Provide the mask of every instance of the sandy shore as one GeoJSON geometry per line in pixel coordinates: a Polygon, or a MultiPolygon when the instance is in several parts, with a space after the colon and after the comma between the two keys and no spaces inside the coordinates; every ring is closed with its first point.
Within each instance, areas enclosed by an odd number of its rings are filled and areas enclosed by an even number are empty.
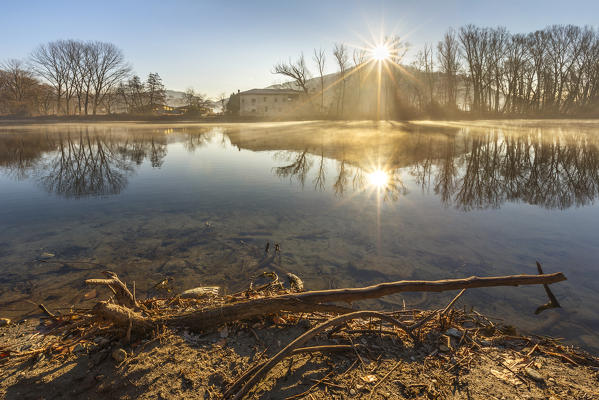
{"type": "MultiPolygon", "coordinates": [[[[583,351],[564,346],[550,338],[521,336],[514,327],[495,324],[479,314],[453,310],[446,317],[430,319],[417,333],[421,341],[415,344],[402,331],[372,319],[359,319],[317,336],[306,345],[309,352],[294,354],[278,363],[251,387],[246,399],[343,399],[347,398],[398,399],[436,398],[459,399],[599,399],[599,359],[583,351]]],[[[330,317],[319,313],[301,314],[285,313],[227,325],[206,333],[192,333],[185,329],[158,328],[149,334],[133,336],[127,341],[127,333],[99,323],[85,326],[75,323],[65,330],[49,318],[34,319],[0,328],[0,396],[7,399],[113,398],[124,399],[220,399],[245,372],[269,359],[297,337],[330,317]]],[[[397,313],[397,318],[407,321],[429,315],[431,311],[397,313]]]]}

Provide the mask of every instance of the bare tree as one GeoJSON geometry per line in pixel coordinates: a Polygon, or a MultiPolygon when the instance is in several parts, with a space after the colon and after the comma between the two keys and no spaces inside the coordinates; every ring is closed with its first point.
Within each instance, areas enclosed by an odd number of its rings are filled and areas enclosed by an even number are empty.
{"type": "MultiPolygon", "coordinates": [[[[385,117],[392,115],[393,107],[398,111],[398,104],[394,89],[400,85],[404,75],[401,65],[410,47],[410,44],[399,36],[395,35],[390,38],[385,38],[384,44],[385,43],[389,50],[390,70],[389,72],[382,75],[384,91],[382,105],[385,117]],[[389,82],[390,77],[392,77],[393,82],[389,82]]],[[[378,112],[377,119],[381,118],[380,109],[378,112]]],[[[388,65],[389,63],[384,63],[388,65]]]]}
{"type": "Polygon", "coordinates": [[[410,47],[410,43],[404,40],[400,36],[396,35],[389,38],[385,38],[385,42],[389,48],[390,57],[391,61],[397,64],[401,64],[403,61],[410,47]]]}
{"type": "Polygon", "coordinates": [[[503,80],[503,72],[502,70],[504,58],[507,50],[507,45],[510,39],[510,35],[506,28],[502,27],[499,27],[494,29],[490,30],[489,41],[489,56],[487,59],[488,64],[487,69],[489,71],[488,76],[487,91],[488,109],[493,109],[497,114],[500,109],[500,91],[502,90],[503,80]]]}
{"type": "Polygon", "coordinates": [[[320,113],[324,113],[324,74],[326,58],[325,51],[321,48],[318,50],[314,49],[314,53],[313,58],[316,65],[319,73],[320,83],[320,90],[321,100],[320,109],[320,113]]]}
{"type": "Polygon", "coordinates": [[[60,46],[60,42],[51,42],[39,46],[31,55],[31,61],[35,72],[49,83],[54,88],[56,97],[56,112],[60,114],[61,103],[66,83],[68,66],[61,54],[60,46]]]}
{"type": "Polygon", "coordinates": [[[65,113],[70,116],[71,99],[76,95],[77,83],[76,79],[78,71],[77,49],[78,49],[77,43],[73,40],[68,40],[64,41],[59,41],[59,53],[66,67],[65,70],[65,113]]]}
{"type": "Polygon", "coordinates": [[[122,51],[112,44],[103,42],[94,42],[91,44],[94,52],[96,62],[92,70],[94,94],[93,109],[94,116],[97,111],[97,107],[102,101],[107,92],[115,86],[130,73],[130,67],[125,61],[122,51]]]}
{"type": "Polygon", "coordinates": [[[282,62],[274,66],[273,74],[280,74],[287,77],[292,78],[297,87],[302,89],[307,96],[308,92],[307,81],[309,78],[310,74],[308,69],[306,65],[303,53],[301,53],[300,57],[294,63],[290,60],[287,64],[282,62]]]}
{"type": "Polygon", "coordinates": [[[356,111],[360,111],[361,100],[362,78],[362,73],[361,69],[366,60],[367,53],[365,49],[354,49],[353,54],[353,60],[355,71],[356,69],[358,83],[357,88],[356,111]]]}
{"type": "Polygon", "coordinates": [[[417,55],[416,66],[421,73],[421,78],[419,83],[425,88],[424,105],[429,106],[434,102],[435,98],[434,93],[435,85],[435,81],[433,57],[433,50],[432,45],[425,43],[423,48],[417,55]]]}
{"type": "Polygon", "coordinates": [[[489,72],[486,67],[488,63],[489,53],[489,29],[480,28],[473,25],[467,25],[460,28],[459,37],[466,60],[468,68],[468,76],[471,82],[473,91],[473,96],[472,109],[477,112],[483,111],[485,100],[484,99],[487,79],[489,72]]]}
{"type": "Polygon", "coordinates": [[[346,46],[342,43],[334,43],[333,54],[337,62],[339,69],[339,73],[342,84],[340,88],[338,88],[338,93],[340,90],[340,95],[337,96],[337,114],[342,116],[344,105],[345,99],[345,95],[346,71],[348,66],[349,58],[348,50],[346,46]]]}
{"type": "Polygon", "coordinates": [[[451,27],[444,35],[443,40],[438,43],[437,48],[437,59],[439,63],[439,70],[443,77],[444,81],[445,104],[454,110],[457,105],[457,76],[460,68],[459,59],[459,44],[457,40],[455,31],[451,27]]]}
{"type": "Polygon", "coordinates": [[[10,59],[3,63],[0,67],[3,71],[4,78],[3,81],[5,87],[11,95],[12,100],[16,102],[23,102],[27,96],[28,92],[35,84],[32,72],[26,68],[22,61],[15,59],[10,59]]]}
{"type": "Polygon", "coordinates": [[[204,105],[205,100],[205,96],[197,92],[192,88],[188,88],[184,94],[184,99],[185,103],[188,108],[197,110],[204,105]]]}
{"type": "Polygon", "coordinates": [[[222,114],[226,113],[225,112],[226,107],[225,107],[228,97],[225,92],[221,92],[218,97],[217,100],[221,105],[222,114]]]}

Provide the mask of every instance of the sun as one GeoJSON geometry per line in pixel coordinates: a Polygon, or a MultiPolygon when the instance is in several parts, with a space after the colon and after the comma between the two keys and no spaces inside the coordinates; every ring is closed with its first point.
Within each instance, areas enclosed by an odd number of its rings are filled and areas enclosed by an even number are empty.
{"type": "Polygon", "coordinates": [[[377,61],[383,61],[389,59],[391,54],[389,48],[384,44],[380,44],[371,49],[371,58],[377,61]]]}
{"type": "Polygon", "coordinates": [[[383,187],[388,184],[389,178],[389,177],[387,173],[379,169],[376,170],[368,174],[368,180],[371,185],[376,187],[378,188],[383,187]]]}

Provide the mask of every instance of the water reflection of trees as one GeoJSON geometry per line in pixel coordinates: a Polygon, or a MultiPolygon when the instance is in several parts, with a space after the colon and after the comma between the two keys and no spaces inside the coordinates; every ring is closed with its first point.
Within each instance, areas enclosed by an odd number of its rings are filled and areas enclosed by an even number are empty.
{"type": "Polygon", "coordinates": [[[1,148],[5,149],[0,153],[0,166],[12,176],[19,179],[31,176],[47,191],[68,197],[78,197],[94,195],[107,195],[120,193],[127,185],[129,175],[134,172],[134,167],[143,163],[147,158],[153,167],[161,166],[166,155],[166,139],[164,135],[156,133],[125,135],[118,131],[104,130],[66,128],[57,132],[29,132],[25,134],[8,134],[0,137],[1,148]]]}
{"type": "Polygon", "coordinates": [[[6,175],[17,180],[27,179],[32,171],[35,169],[40,159],[41,154],[55,149],[54,144],[50,143],[45,135],[37,135],[33,138],[29,138],[26,134],[4,134],[0,136],[0,166],[6,175]]]}
{"type": "MultiPolygon", "coordinates": [[[[331,177],[332,188],[336,196],[343,197],[348,190],[359,191],[367,189],[369,183],[364,169],[354,165],[344,159],[337,161],[334,169],[327,167],[326,160],[322,151],[320,156],[314,156],[306,150],[300,152],[286,151],[276,152],[275,160],[285,162],[285,165],[272,169],[278,177],[297,181],[303,189],[313,166],[318,165],[314,170],[314,176],[312,180],[313,188],[318,191],[326,191],[327,174],[330,168],[335,175],[331,177]]],[[[399,168],[386,172],[388,179],[386,183],[377,188],[385,200],[396,200],[407,191],[399,168]]]]}
{"type": "Polygon", "coordinates": [[[311,167],[313,162],[307,150],[298,153],[280,152],[274,156],[280,160],[287,161],[286,165],[274,168],[276,175],[283,178],[287,178],[296,179],[301,186],[304,187],[307,174],[311,167]]]}
{"type": "Polygon", "coordinates": [[[365,144],[362,153],[348,153],[342,149],[352,146],[347,143],[330,145],[307,144],[303,151],[279,151],[275,160],[288,162],[283,166],[274,168],[276,176],[297,180],[303,187],[312,173],[312,182],[314,189],[321,191],[330,189],[338,196],[345,196],[349,190],[358,191],[368,190],[370,183],[367,178],[373,167],[371,159],[381,161],[388,179],[386,184],[377,188],[386,200],[396,200],[406,192],[406,179],[409,174],[424,191],[433,191],[445,205],[452,205],[464,210],[496,208],[507,202],[523,202],[549,208],[563,209],[592,203],[599,194],[599,148],[597,139],[585,132],[530,129],[523,131],[503,131],[499,129],[488,129],[443,136],[441,141],[438,136],[417,133],[386,142],[384,151],[376,150],[377,157],[373,157],[373,149],[365,144]],[[327,155],[331,164],[327,166],[327,155]]]}
{"type": "Polygon", "coordinates": [[[573,127],[563,130],[551,127],[485,128],[422,129],[413,126],[406,131],[393,126],[386,130],[363,125],[336,126],[304,124],[297,128],[274,127],[270,130],[243,130],[185,127],[174,129],[141,128],[137,129],[82,127],[61,127],[3,133],[0,137],[0,171],[15,179],[35,178],[46,190],[65,196],[109,195],[121,192],[128,183],[128,177],[145,161],[155,168],[163,166],[167,151],[167,143],[178,142],[190,153],[210,143],[236,146],[255,151],[276,150],[274,174],[320,191],[330,190],[338,197],[346,196],[348,192],[376,190],[385,200],[394,201],[406,193],[408,179],[415,181],[423,190],[435,192],[444,204],[467,210],[494,207],[500,207],[503,203],[520,201],[545,207],[562,209],[592,203],[599,194],[599,138],[595,138],[590,129],[573,127]],[[387,174],[386,184],[373,188],[368,175],[378,168],[387,174]]]}
{"type": "Polygon", "coordinates": [[[58,145],[58,151],[53,153],[43,164],[43,168],[39,170],[38,180],[47,191],[63,195],[67,197],[78,197],[90,195],[105,195],[118,193],[127,185],[127,176],[133,169],[130,162],[121,153],[122,149],[115,143],[100,137],[90,137],[89,133],[81,133],[77,136],[61,135],[57,139],[58,145]]]}
{"type": "MultiPolygon", "coordinates": [[[[506,201],[520,201],[549,208],[564,209],[573,206],[581,206],[591,203],[599,194],[599,148],[593,138],[585,134],[556,132],[544,134],[537,130],[516,134],[495,130],[484,133],[463,136],[463,154],[456,154],[455,138],[448,141],[445,157],[434,161],[434,190],[446,204],[454,204],[464,210],[480,208],[498,207],[506,201]]],[[[424,179],[422,167],[416,166],[411,170],[422,184],[424,179]]],[[[424,159],[422,165],[430,161],[424,159]]]]}
{"type": "Polygon", "coordinates": [[[0,171],[12,178],[19,180],[33,177],[47,191],[68,197],[75,197],[118,194],[126,187],[130,175],[146,161],[154,168],[161,168],[167,155],[167,143],[175,141],[181,143],[187,151],[192,152],[204,146],[214,139],[225,140],[220,130],[206,127],[156,128],[152,127],[132,128],[87,125],[79,126],[33,128],[26,131],[20,130],[13,132],[7,131],[0,135],[0,171]]]}

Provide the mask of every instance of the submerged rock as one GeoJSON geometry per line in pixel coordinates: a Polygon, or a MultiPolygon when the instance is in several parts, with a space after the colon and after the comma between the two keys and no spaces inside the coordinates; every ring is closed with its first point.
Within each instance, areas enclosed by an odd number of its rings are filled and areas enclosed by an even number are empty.
{"type": "Polygon", "coordinates": [[[0,327],[6,326],[10,324],[11,322],[11,320],[7,318],[0,318],[0,327]]]}
{"type": "Polygon", "coordinates": [[[292,273],[287,273],[287,277],[291,288],[295,291],[300,292],[304,291],[304,284],[302,280],[296,275],[292,273]]]}
{"type": "Polygon", "coordinates": [[[114,360],[119,363],[123,362],[127,357],[127,354],[125,350],[121,348],[114,349],[111,355],[114,360]]]}
{"type": "Polygon", "coordinates": [[[221,288],[217,286],[208,286],[206,287],[199,287],[190,289],[183,292],[180,295],[181,298],[201,298],[209,296],[217,296],[221,288]]]}
{"type": "Polygon", "coordinates": [[[225,326],[220,330],[219,331],[219,336],[222,338],[227,338],[229,336],[229,332],[227,326],[225,326]]]}

